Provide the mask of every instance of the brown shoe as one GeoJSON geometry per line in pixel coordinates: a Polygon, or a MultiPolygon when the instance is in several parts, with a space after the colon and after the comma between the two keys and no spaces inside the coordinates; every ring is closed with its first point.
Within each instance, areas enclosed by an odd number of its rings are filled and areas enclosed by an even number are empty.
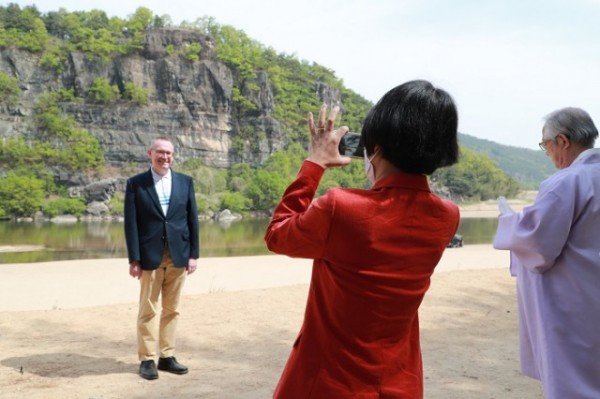
{"type": "Polygon", "coordinates": [[[188,373],[188,368],[182,364],[178,363],[175,357],[169,357],[165,358],[159,358],[158,365],[158,370],[165,371],[176,374],[184,374],[188,373]]]}
{"type": "Polygon", "coordinates": [[[139,370],[139,375],[143,378],[149,380],[153,380],[158,378],[158,374],[156,366],[154,360],[147,360],[141,362],[139,370]]]}

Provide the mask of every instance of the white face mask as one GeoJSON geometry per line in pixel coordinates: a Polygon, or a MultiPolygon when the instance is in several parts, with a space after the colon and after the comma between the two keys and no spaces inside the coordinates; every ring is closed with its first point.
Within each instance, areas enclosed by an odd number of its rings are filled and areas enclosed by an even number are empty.
{"type": "Polygon", "coordinates": [[[375,181],[375,173],[374,168],[371,162],[371,161],[376,155],[378,151],[375,151],[373,155],[372,155],[370,159],[367,154],[366,148],[363,148],[363,154],[364,166],[367,177],[371,184],[373,185],[375,181]]]}

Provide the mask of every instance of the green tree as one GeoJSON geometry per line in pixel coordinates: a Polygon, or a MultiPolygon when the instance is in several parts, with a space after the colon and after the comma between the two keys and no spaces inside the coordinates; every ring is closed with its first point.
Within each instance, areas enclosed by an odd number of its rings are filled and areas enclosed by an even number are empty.
{"type": "Polygon", "coordinates": [[[40,13],[35,6],[28,6],[21,9],[17,4],[10,4],[6,7],[0,7],[0,47],[13,46],[33,52],[40,52],[44,47],[49,37],[43,20],[40,13]]]}
{"type": "Polygon", "coordinates": [[[193,177],[197,191],[205,195],[211,195],[218,194],[226,190],[227,182],[227,171],[222,169],[215,168],[204,165],[199,159],[189,159],[181,165],[181,171],[188,174],[193,177]]]}
{"type": "Polygon", "coordinates": [[[66,9],[61,8],[57,11],[50,11],[44,16],[42,16],[48,33],[57,38],[63,40],[68,40],[72,34],[75,27],[73,25],[75,24],[79,26],[81,25],[78,19],[74,14],[70,14],[66,9]]]}
{"type": "Polygon", "coordinates": [[[56,58],[66,58],[69,51],[82,51],[90,58],[96,58],[103,62],[107,62],[114,56],[118,54],[125,54],[140,48],[140,43],[133,44],[134,40],[141,41],[139,37],[134,38],[134,34],[126,28],[126,21],[116,17],[108,18],[105,12],[100,10],[82,11],[70,13],[63,9],[56,12],[50,12],[42,17],[50,34],[62,41],[59,52],[53,52],[45,56],[45,66],[57,65],[56,58]],[[131,35],[126,36],[129,31],[131,35]]]}
{"type": "Polygon", "coordinates": [[[39,132],[41,141],[33,145],[38,151],[44,150],[47,156],[45,163],[51,165],[58,165],[66,167],[72,170],[88,170],[96,168],[103,164],[103,154],[102,149],[97,139],[86,131],[77,127],[77,123],[72,117],[63,115],[57,103],[61,99],[68,98],[71,92],[65,90],[45,94],[40,97],[34,109],[34,120],[39,132]]]}
{"type": "Polygon", "coordinates": [[[83,129],[74,128],[69,132],[69,136],[63,143],[57,161],[72,170],[97,168],[102,165],[104,159],[101,146],[96,138],[83,129]]]}
{"type": "Polygon", "coordinates": [[[269,172],[265,170],[258,170],[252,180],[248,189],[248,194],[252,202],[253,209],[258,210],[271,210],[278,204],[285,189],[289,182],[280,175],[274,172],[269,172]]]}
{"type": "Polygon", "coordinates": [[[440,169],[433,174],[431,179],[448,188],[454,198],[466,200],[473,200],[477,201],[491,199],[501,195],[509,197],[513,196],[519,191],[520,187],[518,183],[503,172],[487,155],[475,152],[461,146],[461,155],[458,163],[450,167],[440,169]]]}
{"type": "Polygon", "coordinates": [[[77,49],[87,54],[89,58],[96,58],[105,63],[109,61],[115,54],[124,53],[127,51],[117,42],[117,37],[108,29],[104,28],[96,30],[86,27],[76,31],[73,41],[77,49]]]}
{"type": "Polygon", "coordinates": [[[152,11],[145,7],[139,7],[129,18],[125,26],[130,40],[128,47],[130,51],[138,51],[143,49],[143,39],[145,30],[151,27],[154,21],[154,17],[152,11]]]}
{"type": "Polygon", "coordinates": [[[232,100],[242,111],[247,112],[256,111],[258,107],[255,103],[243,95],[238,87],[233,87],[232,92],[232,100]]]}
{"type": "Polygon", "coordinates": [[[9,172],[4,178],[0,179],[0,202],[4,211],[7,214],[19,217],[26,217],[31,216],[40,209],[44,198],[43,181],[32,176],[26,175],[18,175],[13,172],[9,172]]]}
{"type": "Polygon", "coordinates": [[[44,143],[36,141],[26,142],[21,136],[0,141],[0,164],[5,168],[15,169],[19,167],[27,167],[33,170],[37,170],[39,168],[43,169],[46,162],[50,159],[55,157],[57,153],[47,142],[44,143]]]}
{"type": "Polygon", "coordinates": [[[251,204],[251,200],[239,192],[224,192],[221,197],[220,209],[228,209],[233,212],[243,212],[249,210],[251,204]]]}
{"type": "Polygon", "coordinates": [[[124,99],[132,101],[141,106],[148,104],[148,92],[142,87],[136,85],[132,82],[126,82],[125,85],[125,89],[123,95],[124,99]]]}
{"type": "Polygon", "coordinates": [[[184,51],[184,55],[187,60],[192,61],[198,61],[200,58],[200,53],[202,49],[202,47],[200,43],[194,42],[186,46],[184,51]]]}
{"type": "Polygon", "coordinates": [[[77,12],[79,19],[84,26],[93,30],[97,30],[106,29],[109,27],[109,19],[105,12],[97,9],[93,9],[89,11],[85,11],[77,12]]]}
{"type": "Polygon", "coordinates": [[[260,62],[262,47],[259,43],[249,38],[243,31],[235,29],[234,27],[225,25],[214,28],[214,32],[218,34],[216,36],[217,48],[216,46],[217,57],[222,61],[234,67],[240,75],[242,79],[253,78],[255,75],[255,70],[260,62]]]}
{"type": "Polygon", "coordinates": [[[155,15],[153,19],[152,27],[156,28],[160,28],[169,27],[173,25],[173,22],[171,17],[167,14],[163,14],[162,16],[155,15]]]}
{"type": "Polygon", "coordinates": [[[10,105],[15,105],[19,99],[20,89],[18,80],[16,78],[12,77],[1,71],[0,72],[0,103],[4,103],[10,105]]]}
{"type": "Polygon", "coordinates": [[[277,173],[284,177],[290,181],[295,177],[302,162],[306,158],[307,154],[306,150],[298,143],[293,143],[285,150],[276,152],[269,157],[263,166],[264,169],[271,172],[277,173]]]}
{"type": "Polygon", "coordinates": [[[67,51],[56,38],[52,38],[46,47],[44,52],[40,60],[40,64],[44,67],[55,72],[59,73],[63,72],[66,66],[67,62],[67,51]]]}
{"type": "Polygon", "coordinates": [[[239,163],[231,166],[228,171],[227,182],[227,188],[232,191],[237,192],[245,193],[249,186],[250,182],[254,176],[254,170],[249,164],[245,163],[239,163]]]}
{"type": "Polygon", "coordinates": [[[8,30],[11,29],[24,32],[33,30],[35,26],[35,20],[41,16],[41,15],[35,6],[27,6],[21,9],[19,5],[15,3],[11,3],[4,7],[0,7],[0,25],[8,30]]]}
{"type": "Polygon", "coordinates": [[[42,209],[43,213],[50,217],[54,217],[60,215],[67,215],[82,216],[86,210],[86,206],[84,200],[80,198],[59,198],[50,201],[45,204],[42,209]]]}
{"type": "Polygon", "coordinates": [[[317,194],[320,195],[324,194],[328,189],[336,187],[349,188],[368,188],[368,181],[365,174],[363,161],[353,160],[350,164],[343,167],[339,167],[327,169],[318,188],[317,194]]]}
{"type": "Polygon", "coordinates": [[[115,85],[111,85],[107,79],[102,77],[94,79],[94,80],[88,91],[88,98],[93,101],[100,104],[109,104],[114,102],[118,100],[120,96],[119,88],[115,85]]]}
{"type": "Polygon", "coordinates": [[[129,17],[127,25],[128,29],[133,32],[138,31],[142,31],[152,26],[154,19],[153,12],[149,9],[145,7],[138,7],[133,14],[129,17]]]}

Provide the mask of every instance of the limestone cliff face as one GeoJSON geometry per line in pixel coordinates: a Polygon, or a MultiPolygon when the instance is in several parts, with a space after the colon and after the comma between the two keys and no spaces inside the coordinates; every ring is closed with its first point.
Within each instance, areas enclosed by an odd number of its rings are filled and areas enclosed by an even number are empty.
{"type": "Polygon", "coordinates": [[[36,99],[43,92],[62,88],[73,89],[78,97],[84,97],[95,78],[102,77],[122,88],[128,81],[146,89],[149,95],[149,105],[141,106],[123,101],[110,105],[99,105],[88,102],[61,103],[62,110],[74,117],[80,125],[98,138],[104,150],[107,163],[115,165],[147,161],[146,150],[152,138],[161,135],[170,137],[176,144],[179,159],[199,158],[208,166],[227,167],[243,158],[247,162],[260,163],[274,151],[283,148],[286,142],[280,124],[271,116],[274,106],[268,75],[261,73],[258,77],[259,92],[251,98],[259,110],[251,116],[236,116],[232,100],[232,91],[234,82],[233,71],[215,58],[212,39],[196,32],[173,29],[155,29],[147,32],[143,51],[137,54],[115,58],[105,63],[88,59],[84,54],[75,52],[70,54],[67,68],[59,75],[44,69],[40,64],[40,55],[16,49],[5,49],[0,52],[0,71],[18,79],[22,90],[18,104],[11,107],[0,105],[0,138],[21,135],[34,138],[35,134],[30,118],[36,99]],[[232,151],[232,142],[241,126],[254,125],[261,134],[259,140],[242,153],[232,151]],[[181,49],[191,42],[200,42],[202,46],[200,61],[190,61],[176,54],[167,55],[167,45],[181,49]]]}

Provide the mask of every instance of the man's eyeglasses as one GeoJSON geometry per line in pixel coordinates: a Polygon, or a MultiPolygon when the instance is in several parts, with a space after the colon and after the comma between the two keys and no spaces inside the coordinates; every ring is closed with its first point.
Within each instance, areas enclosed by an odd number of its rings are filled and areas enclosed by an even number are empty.
{"type": "Polygon", "coordinates": [[[541,150],[545,152],[547,151],[547,143],[551,141],[554,141],[554,139],[545,139],[547,140],[543,140],[538,144],[541,150]]]}
{"type": "Polygon", "coordinates": [[[556,141],[559,135],[565,136],[563,137],[569,140],[570,140],[570,136],[569,134],[559,133],[552,139],[545,139],[543,140],[539,143],[538,144],[541,150],[545,152],[547,151],[547,143],[551,141],[557,142],[556,141]]]}

